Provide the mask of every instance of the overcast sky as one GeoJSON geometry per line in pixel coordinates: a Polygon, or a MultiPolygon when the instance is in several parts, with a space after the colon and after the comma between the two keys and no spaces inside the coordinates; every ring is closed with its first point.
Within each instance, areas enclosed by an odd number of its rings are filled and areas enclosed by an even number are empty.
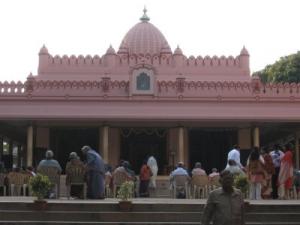
{"type": "Polygon", "coordinates": [[[300,0],[294,0],[105,0],[0,0],[0,80],[25,80],[30,72],[37,74],[38,53],[44,43],[52,55],[88,54],[93,55],[97,54],[101,56],[105,53],[110,44],[117,50],[121,41],[129,29],[137,23],[142,15],[142,8],[146,5],[151,22],[163,33],[173,50],[179,45],[185,55],[203,56],[208,55],[227,56],[231,55],[235,56],[239,54],[244,44],[250,53],[250,64],[252,72],[262,69],[268,64],[273,63],[282,56],[294,53],[300,50],[300,0]]]}

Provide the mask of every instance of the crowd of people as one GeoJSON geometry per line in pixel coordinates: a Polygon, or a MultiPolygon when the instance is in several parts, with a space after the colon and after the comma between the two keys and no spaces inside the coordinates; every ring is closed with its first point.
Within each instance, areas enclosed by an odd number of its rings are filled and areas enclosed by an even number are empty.
{"type": "MultiPolygon", "coordinates": [[[[229,172],[234,175],[242,175],[248,178],[250,188],[249,193],[250,199],[267,199],[271,198],[276,199],[285,199],[294,182],[293,177],[293,157],[291,147],[288,143],[282,151],[278,143],[271,148],[264,148],[262,152],[258,147],[254,147],[250,153],[245,166],[242,165],[240,158],[240,148],[236,145],[229,151],[227,159],[227,164],[224,170],[229,172]]],[[[81,150],[83,154],[86,158],[85,162],[81,161],[76,152],[71,152],[69,156],[69,161],[66,166],[65,170],[66,174],[66,185],[70,185],[70,171],[76,168],[84,172],[87,185],[87,198],[94,199],[101,199],[105,198],[106,177],[110,177],[108,186],[112,189],[113,185],[114,175],[118,172],[123,172],[128,180],[134,181],[135,186],[139,185],[138,192],[134,196],[146,197],[150,196],[150,190],[156,188],[156,179],[158,171],[158,165],[154,156],[147,157],[143,162],[138,177],[132,169],[129,162],[121,159],[119,164],[113,171],[112,167],[105,163],[97,151],[88,146],[83,146],[81,150]]],[[[204,175],[211,179],[215,176],[219,176],[219,171],[215,168],[212,169],[211,173],[207,175],[200,162],[196,162],[193,169],[189,172],[184,166],[183,162],[179,162],[174,170],[170,174],[170,185],[174,181],[174,177],[178,175],[186,175],[190,180],[193,176],[200,175],[204,175]]],[[[61,174],[62,169],[57,160],[53,159],[54,156],[52,151],[48,150],[45,155],[45,159],[40,162],[37,167],[37,172],[48,167],[56,168],[58,174],[61,174]]],[[[82,198],[83,194],[82,188],[74,186],[70,191],[72,196],[82,198]]],[[[29,167],[25,171],[31,176],[35,176],[34,168],[29,167]]],[[[53,189],[53,194],[49,196],[56,196],[53,189]]]]}

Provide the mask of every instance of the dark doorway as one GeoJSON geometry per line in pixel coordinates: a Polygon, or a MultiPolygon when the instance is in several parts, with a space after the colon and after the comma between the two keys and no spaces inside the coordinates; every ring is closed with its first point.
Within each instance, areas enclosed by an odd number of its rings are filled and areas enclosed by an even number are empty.
{"type": "Polygon", "coordinates": [[[145,129],[139,128],[135,129],[122,129],[121,148],[121,153],[120,157],[124,160],[128,160],[136,174],[138,174],[144,159],[152,155],[156,158],[158,165],[159,170],[158,173],[161,174],[166,164],[167,164],[166,159],[166,129],[145,129]]]}
{"type": "Polygon", "coordinates": [[[221,129],[193,129],[189,131],[189,139],[190,161],[190,165],[193,169],[195,162],[201,162],[202,166],[206,171],[209,174],[212,168],[216,168],[220,171],[224,169],[227,163],[227,153],[229,152],[233,145],[237,143],[237,130],[233,129],[225,129],[219,128],[221,129]]]}
{"type": "Polygon", "coordinates": [[[95,128],[56,128],[50,130],[50,146],[54,153],[55,159],[57,159],[64,170],[66,164],[68,160],[69,153],[74,151],[82,158],[81,150],[82,146],[87,145],[91,146],[93,149],[98,150],[99,136],[99,129],[95,128]]]}

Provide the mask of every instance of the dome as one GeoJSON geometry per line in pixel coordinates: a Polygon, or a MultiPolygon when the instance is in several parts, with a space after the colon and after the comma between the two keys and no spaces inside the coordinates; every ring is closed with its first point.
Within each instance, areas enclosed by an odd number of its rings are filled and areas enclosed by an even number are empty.
{"type": "Polygon", "coordinates": [[[150,54],[152,55],[164,53],[171,54],[171,49],[167,41],[162,33],[152,24],[148,22],[151,19],[146,15],[146,11],[144,8],[144,15],[140,18],[141,22],[137,24],[129,30],[123,39],[119,48],[118,53],[141,54],[150,54]]]}

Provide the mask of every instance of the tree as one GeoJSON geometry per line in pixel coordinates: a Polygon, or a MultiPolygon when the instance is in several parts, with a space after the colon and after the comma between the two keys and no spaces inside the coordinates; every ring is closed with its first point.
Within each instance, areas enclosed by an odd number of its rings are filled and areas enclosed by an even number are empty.
{"type": "Polygon", "coordinates": [[[299,50],[296,54],[292,54],[284,57],[281,57],[280,60],[271,65],[266,66],[263,70],[254,73],[253,75],[255,75],[259,76],[262,82],[265,83],[269,83],[269,82],[273,83],[286,82],[290,83],[294,82],[296,83],[300,82],[300,52],[299,50]]]}

